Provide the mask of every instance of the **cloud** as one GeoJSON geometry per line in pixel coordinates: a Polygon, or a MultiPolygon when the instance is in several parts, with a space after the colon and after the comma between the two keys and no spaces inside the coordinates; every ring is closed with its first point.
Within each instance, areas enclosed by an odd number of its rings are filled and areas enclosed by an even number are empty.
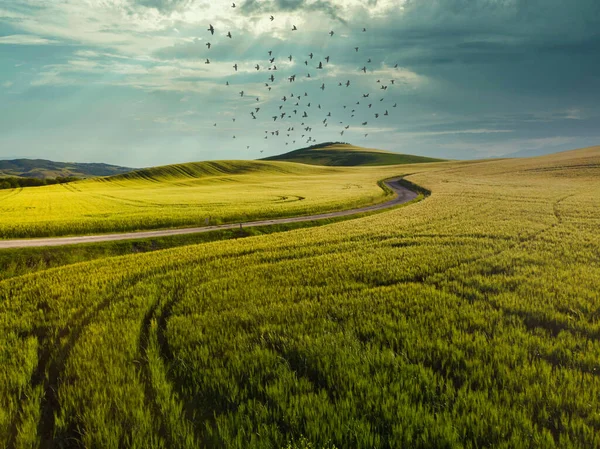
{"type": "Polygon", "coordinates": [[[13,82],[9,81],[8,81],[1,83],[2,87],[6,88],[10,88],[13,84],[13,82]]]}
{"type": "Polygon", "coordinates": [[[402,134],[404,135],[428,137],[435,136],[456,135],[467,134],[490,134],[507,133],[511,133],[515,130],[499,129],[453,129],[455,130],[439,131],[434,131],[412,132],[403,132],[402,134]]]}
{"type": "Polygon", "coordinates": [[[5,36],[0,37],[0,44],[11,45],[44,45],[57,44],[59,41],[48,39],[33,35],[18,34],[5,36]]]}
{"type": "MultiPolygon", "coordinates": [[[[128,109],[124,97],[155,104],[153,113],[134,123],[124,116],[112,124],[133,139],[133,127],[159,128],[166,141],[177,141],[179,132],[201,131],[195,136],[214,147],[230,148],[232,157],[237,154],[225,130],[246,130],[244,139],[263,142],[264,136],[255,136],[259,127],[271,130],[295,119],[273,121],[284,95],[305,93],[320,103],[324,111],[307,108],[309,124],[315,123],[315,136],[324,140],[338,139],[343,125],[350,124],[349,133],[363,131],[354,121],[375,126],[364,130],[375,138],[356,142],[393,149],[407,141],[411,151],[438,151],[438,156],[510,152],[519,147],[574,145],[573,136],[595,139],[600,110],[594,93],[600,91],[600,58],[600,35],[597,30],[600,2],[587,0],[568,3],[563,0],[238,0],[235,10],[229,1],[189,0],[12,0],[1,5],[0,16],[3,50],[0,55],[4,79],[18,80],[24,112],[31,103],[51,111],[60,110],[66,124],[88,114],[95,130],[97,121],[111,121],[97,116],[97,103],[112,94],[110,108],[128,109]],[[198,107],[211,112],[200,117],[180,115],[178,108],[198,107]],[[278,71],[268,71],[267,50],[275,55],[278,71]],[[321,125],[323,111],[333,112],[327,128],[321,125]],[[252,119],[246,109],[262,107],[257,120],[252,119]],[[332,56],[324,71],[314,67],[327,56],[332,56]],[[84,110],[76,105],[93,102],[95,107],[84,110]],[[213,37],[206,29],[211,23],[218,30],[213,37]],[[292,74],[298,75],[295,84],[285,80],[292,74]],[[372,109],[364,109],[367,92],[372,109]],[[211,123],[227,116],[215,129],[211,123]],[[350,79],[350,88],[337,85],[350,79]],[[64,111],[72,107],[70,121],[64,111]],[[224,37],[229,30],[235,38],[224,37]],[[5,44],[23,45],[14,49],[5,44]],[[267,81],[273,72],[276,81],[267,81]],[[388,107],[390,116],[381,116],[388,107]],[[54,107],[64,101],[63,109],[54,107]]],[[[21,127],[12,116],[0,116],[0,133],[21,127]]],[[[284,142],[269,138],[272,151],[284,142]]],[[[58,114],[48,114],[47,120],[58,120],[58,114]]],[[[61,130],[55,123],[47,129],[61,130]]],[[[283,107],[290,112],[289,100],[283,107]]]]}
{"type": "Polygon", "coordinates": [[[247,15],[255,15],[261,13],[295,12],[300,11],[307,13],[314,12],[319,12],[323,13],[331,18],[344,24],[348,22],[338,13],[342,10],[332,2],[323,0],[274,0],[268,1],[250,0],[246,0],[241,7],[241,11],[247,15]]]}
{"type": "Polygon", "coordinates": [[[143,6],[147,8],[153,8],[161,12],[166,13],[176,11],[180,11],[184,10],[195,3],[195,0],[135,0],[133,3],[137,5],[143,6]]]}

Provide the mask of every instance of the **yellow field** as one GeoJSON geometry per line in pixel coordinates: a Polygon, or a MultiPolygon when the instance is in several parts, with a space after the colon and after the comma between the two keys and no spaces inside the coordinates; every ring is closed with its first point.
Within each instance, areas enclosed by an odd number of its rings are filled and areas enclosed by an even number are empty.
{"type": "Polygon", "coordinates": [[[350,208],[383,201],[386,193],[377,185],[377,180],[410,172],[415,167],[341,168],[308,166],[284,162],[240,161],[227,161],[177,165],[150,169],[127,175],[52,186],[0,191],[0,238],[31,237],[84,234],[200,225],[245,221],[263,218],[302,215],[350,208]]]}
{"type": "Polygon", "coordinates": [[[538,158],[440,165],[407,178],[433,192],[428,198],[410,206],[327,226],[93,261],[0,281],[0,442],[9,447],[45,447],[50,440],[57,446],[119,448],[350,448],[514,448],[585,449],[600,446],[600,147],[538,158]]]}

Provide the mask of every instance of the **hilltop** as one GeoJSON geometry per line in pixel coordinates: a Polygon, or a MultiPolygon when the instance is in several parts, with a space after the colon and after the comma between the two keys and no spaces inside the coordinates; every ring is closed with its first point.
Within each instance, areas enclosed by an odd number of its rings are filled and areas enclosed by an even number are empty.
{"type": "Polygon", "coordinates": [[[124,167],[101,163],[90,163],[58,162],[40,159],[15,159],[13,160],[0,160],[0,177],[19,177],[44,179],[61,177],[66,178],[76,177],[77,178],[85,178],[116,175],[129,172],[135,169],[124,167]]]}
{"type": "Polygon", "coordinates": [[[370,166],[391,165],[434,162],[440,162],[444,160],[419,156],[395,153],[374,149],[355,146],[347,143],[329,142],[320,144],[296,150],[276,156],[267,157],[261,160],[276,161],[284,161],[301,163],[315,165],[338,166],[358,166],[363,165],[370,166]]]}

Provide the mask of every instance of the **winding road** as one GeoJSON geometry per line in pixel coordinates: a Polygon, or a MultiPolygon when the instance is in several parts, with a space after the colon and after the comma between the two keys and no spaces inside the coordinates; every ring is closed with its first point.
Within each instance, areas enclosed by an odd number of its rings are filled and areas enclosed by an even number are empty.
{"type": "Polygon", "coordinates": [[[207,232],[219,230],[235,229],[242,227],[252,227],[312,221],[353,215],[386,209],[409,202],[419,195],[403,186],[398,182],[403,178],[397,177],[384,182],[395,194],[394,198],[386,202],[364,207],[341,211],[312,215],[237,223],[200,227],[131,232],[126,233],[79,236],[10,240],[0,240],[0,249],[35,247],[58,246],[125,240],[163,237],[207,232]]]}

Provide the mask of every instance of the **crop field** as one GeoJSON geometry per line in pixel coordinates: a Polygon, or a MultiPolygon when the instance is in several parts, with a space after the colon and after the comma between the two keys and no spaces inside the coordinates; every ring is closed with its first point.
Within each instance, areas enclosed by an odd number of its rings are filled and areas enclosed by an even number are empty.
{"type": "MultiPolygon", "coordinates": [[[[326,226],[103,259],[56,268],[0,281],[0,447],[197,448],[596,448],[600,442],[600,147],[536,158],[414,167],[408,180],[432,191],[428,198],[410,206],[326,226]]],[[[110,195],[132,212],[134,200],[178,203],[175,186],[156,187],[157,200],[141,180],[134,183],[131,197],[107,184],[81,185],[82,197],[110,195]]],[[[383,179],[391,168],[378,168],[362,176],[383,179]]],[[[295,180],[287,173],[272,195],[283,195],[284,182],[295,180]]],[[[313,175],[316,182],[335,178],[325,172],[313,175]]],[[[219,178],[214,191],[217,197],[225,182],[219,178]]]]}
{"type": "Polygon", "coordinates": [[[0,191],[0,238],[38,237],[115,232],[226,223],[326,212],[362,206],[386,200],[386,193],[376,184],[379,179],[408,173],[403,167],[353,168],[316,167],[283,162],[239,161],[186,164],[148,169],[112,178],[103,178],[52,186],[0,191]]]}

